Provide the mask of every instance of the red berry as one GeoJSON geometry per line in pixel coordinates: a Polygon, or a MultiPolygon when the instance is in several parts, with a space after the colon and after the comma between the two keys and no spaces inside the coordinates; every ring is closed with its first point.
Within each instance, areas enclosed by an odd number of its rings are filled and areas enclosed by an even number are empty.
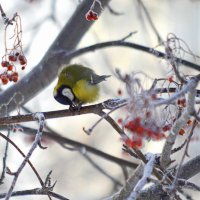
{"type": "Polygon", "coordinates": [[[128,147],[135,148],[136,147],[135,143],[136,142],[131,139],[129,138],[125,140],[125,142],[128,147]]]}
{"type": "Polygon", "coordinates": [[[9,61],[15,62],[17,59],[17,57],[13,55],[9,55],[8,60],[9,58],[9,61]]]}
{"type": "Polygon", "coordinates": [[[188,120],[187,123],[188,125],[192,125],[193,121],[192,120],[188,120]]]}
{"type": "Polygon", "coordinates": [[[12,71],[13,69],[13,65],[9,65],[7,68],[8,71],[12,71]]]}
{"type": "Polygon", "coordinates": [[[186,99],[185,98],[181,100],[181,105],[184,107],[186,107],[186,99]]]}
{"type": "Polygon", "coordinates": [[[16,72],[14,72],[11,76],[13,82],[17,82],[18,80],[18,73],[16,72]]]}
{"type": "Polygon", "coordinates": [[[120,95],[121,97],[122,93],[121,89],[118,89],[118,95],[120,95]]]}
{"type": "Polygon", "coordinates": [[[89,10],[86,14],[85,16],[88,21],[95,20],[99,19],[98,18],[98,14],[95,12],[91,10],[89,10]]]}
{"type": "Polygon", "coordinates": [[[122,123],[122,119],[120,117],[118,120],[119,125],[120,124],[122,123]]]}
{"type": "Polygon", "coordinates": [[[26,60],[20,60],[20,65],[24,65],[27,64],[26,60]]]}
{"type": "Polygon", "coordinates": [[[2,61],[1,64],[2,67],[7,67],[9,63],[10,62],[4,61],[2,61]]]}
{"type": "Polygon", "coordinates": [[[136,124],[132,121],[129,121],[125,126],[125,128],[133,132],[135,132],[137,128],[136,124]]]}
{"type": "Polygon", "coordinates": [[[184,135],[185,133],[185,131],[182,127],[179,131],[179,135],[184,135]]]}
{"type": "Polygon", "coordinates": [[[170,83],[174,82],[173,77],[174,76],[170,76],[169,78],[168,76],[168,80],[170,83]]]}
{"type": "Polygon", "coordinates": [[[139,126],[141,122],[141,118],[140,117],[136,117],[135,119],[135,123],[138,127],[139,126]]]}
{"type": "Polygon", "coordinates": [[[19,61],[24,60],[26,59],[24,55],[19,55],[18,57],[19,61]]]}
{"type": "Polygon", "coordinates": [[[137,126],[136,133],[137,134],[141,135],[144,131],[145,129],[141,126],[137,126]]]}
{"type": "Polygon", "coordinates": [[[10,80],[8,81],[12,81],[12,76],[11,75],[7,75],[7,78],[10,80]]]}
{"type": "Polygon", "coordinates": [[[181,100],[179,98],[177,101],[178,106],[179,105],[181,104],[181,100]]]}
{"type": "Polygon", "coordinates": [[[165,133],[167,131],[170,130],[172,125],[170,124],[165,125],[162,129],[165,133]]]}
{"type": "Polygon", "coordinates": [[[156,94],[152,94],[151,97],[152,100],[156,100],[157,99],[157,95],[156,94]]]}
{"type": "Polygon", "coordinates": [[[90,15],[86,14],[86,18],[89,22],[90,20],[91,22],[92,18],[90,15]]]}
{"type": "Polygon", "coordinates": [[[1,78],[3,85],[6,85],[8,82],[7,76],[6,75],[2,75],[1,78]]]}
{"type": "Polygon", "coordinates": [[[18,76],[13,76],[12,78],[13,82],[17,82],[18,80],[18,76]]]}
{"type": "Polygon", "coordinates": [[[149,111],[146,112],[146,117],[149,118],[151,117],[152,113],[149,111]]]}
{"type": "Polygon", "coordinates": [[[26,65],[27,63],[26,57],[23,55],[19,55],[18,58],[21,65],[26,65]]]}
{"type": "Polygon", "coordinates": [[[139,148],[143,147],[142,146],[142,139],[141,138],[137,140],[136,141],[136,146],[139,148]]]}

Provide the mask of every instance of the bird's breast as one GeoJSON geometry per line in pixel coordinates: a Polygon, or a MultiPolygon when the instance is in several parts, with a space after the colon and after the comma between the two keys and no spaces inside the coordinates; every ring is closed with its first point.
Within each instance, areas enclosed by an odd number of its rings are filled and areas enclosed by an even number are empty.
{"type": "Polygon", "coordinates": [[[87,80],[79,80],[75,85],[73,88],[73,91],[76,97],[80,102],[85,103],[89,103],[94,101],[98,99],[99,93],[99,86],[97,85],[93,85],[89,84],[87,80]]]}

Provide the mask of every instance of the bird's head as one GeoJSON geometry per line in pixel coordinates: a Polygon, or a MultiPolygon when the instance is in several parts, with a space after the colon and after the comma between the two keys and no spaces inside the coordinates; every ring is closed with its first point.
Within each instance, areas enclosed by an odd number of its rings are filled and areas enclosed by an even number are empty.
{"type": "Polygon", "coordinates": [[[71,105],[69,106],[73,105],[74,100],[75,102],[75,97],[72,91],[68,86],[64,85],[63,85],[59,87],[55,87],[54,90],[53,94],[55,99],[60,103],[64,105],[71,105]]]}

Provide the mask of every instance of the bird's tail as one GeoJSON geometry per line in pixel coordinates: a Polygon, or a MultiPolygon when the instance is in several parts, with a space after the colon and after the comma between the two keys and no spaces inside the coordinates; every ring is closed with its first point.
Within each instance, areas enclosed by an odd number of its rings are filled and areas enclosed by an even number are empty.
{"type": "Polygon", "coordinates": [[[111,76],[112,75],[104,75],[100,76],[96,75],[95,76],[91,76],[90,84],[94,84],[94,85],[106,80],[107,78],[111,76]]]}

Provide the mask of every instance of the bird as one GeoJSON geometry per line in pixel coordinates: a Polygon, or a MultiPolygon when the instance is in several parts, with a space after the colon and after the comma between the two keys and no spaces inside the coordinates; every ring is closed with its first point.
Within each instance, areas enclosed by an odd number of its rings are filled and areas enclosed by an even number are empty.
{"type": "Polygon", "coordinates": [[[91,103],[97,100],[99,96],[99,90],[100,92],[99,83],[106,80],[111,75],[102,75],[100,76],[96,74],[93,70],[80,64],[70,64],[62,69],[58,76],[58,81],[55,87],[54,88],[53,95],[55,99],[56,100],[60,103],[64,105],[69,105],[71,110],[72,109],[80,109],[83,104],[91,103]]]}

